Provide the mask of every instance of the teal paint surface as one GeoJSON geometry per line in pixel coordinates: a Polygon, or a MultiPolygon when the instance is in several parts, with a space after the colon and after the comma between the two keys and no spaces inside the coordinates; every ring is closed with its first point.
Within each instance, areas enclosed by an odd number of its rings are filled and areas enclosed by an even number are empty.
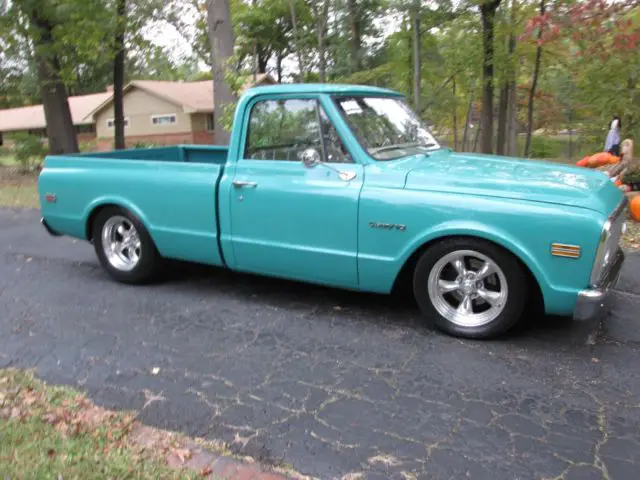
{"type": "Polygon", "coordinates": [[[178,146],[47,157],[39,182],[42,213],[53,229],[73,237],[86,238],[87,222],[96,208],[114,204],[132,211],[145,224],[163,257],[227,266],[232,269],[372,292],[389,293],[404,263],[423,245],[451,235],[475,236],[495,242],[514,254],[530,270],[542,288],[547,313],[572,314],[578,292],[587,287],[602,225],[624,196],[602,172],[552,163],[474,154],[457,154],[445,149],[386,162],[375,162],[360,145],[330,99],[333,94],[399,96],[396,92],[370,87],[313,84],[268,86],[251,89],[239,100],[229,147],[201,146],[178,146]],[[269,98],[317,98],[355,162],[330,166],[357,174],[349,183],[339,179],[337,172],[324,164],[308,170],[299,162],[244,160],[249,107],[256,101],[269,98]],[[552,242],[581,245],[583,254],[577,260],[550,256],[552,242]],[[371,228],[370,222],[406,225],[405,231],[371,228]],[[233,180],[256,182],[257,188],[234,188],[233,180]],[[51,205],[43,200],[46,193],[57,194],[57,202],[51,205]]]}

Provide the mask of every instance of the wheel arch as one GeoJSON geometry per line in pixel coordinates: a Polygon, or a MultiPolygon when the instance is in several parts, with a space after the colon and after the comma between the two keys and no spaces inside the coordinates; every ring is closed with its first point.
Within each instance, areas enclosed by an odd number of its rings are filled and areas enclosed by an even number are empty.
{"type": "Polygon", "coordinates": [[[537,301],[544,303],[544,285],[546,285],[546,278],[531,255],[522,247],[505,236],[490,234],[487,230],[479,231],[475,230],[463,231],[443,231],[423,238],[414,243],[405,256],[401,267],[397,274],[393,284],[392,290],[397,292],[406,288],[412,284],[413,273],[420,257],[427,249],[445,239],[463,238],[482,240],[490,243],[511,255],[521,266],[534,290],[537,301]]]}
{"type": "Polygon", "coordinates": [[[152,236],[147,219],[142,213],[139,208],[122,198],[112,197],[114,198],[104,198],[96,200],[88,207],[84,216],[85,220],[85,236],[88,241],[93,242],[93,225],[99,213],[107,208],[120,208],[127,211],[135,216],[143,224],[150,236],[152,236]]]}

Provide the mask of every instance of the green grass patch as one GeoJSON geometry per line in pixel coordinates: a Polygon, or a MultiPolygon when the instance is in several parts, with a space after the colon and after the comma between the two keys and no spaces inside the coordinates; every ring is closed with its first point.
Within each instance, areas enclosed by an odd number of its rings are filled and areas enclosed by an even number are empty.
{"type": "Polygon", "coordinates": [[[169,468],[160,459],[131,444],[127,439],[135,420],[132,414],[113,412],[97,407],[76,391],[70,388],[48,386],[38,380],[30,373],[12,369],[0,369],[0,478],[27,478],[42,479],[75,478],[88,480],[109,478],[126,479],[179,479],[196,478],[196,474],[169,468]]]}
{"type": "Polygon", "coordinates": [[[0,167],[0,206],[10,207],[39,208],[39,198],[37,188],[37,176],[33,174],[22,175],[17,173],[14,169],[4,167],[0,167]]]}
{"type": "Polygon", "coordinates": [[[17,166],[18,164],[17,160],[16,159],[13,155],[6,154],[6,155],[1,152],[0,153],[0,166],[17,166]]]}

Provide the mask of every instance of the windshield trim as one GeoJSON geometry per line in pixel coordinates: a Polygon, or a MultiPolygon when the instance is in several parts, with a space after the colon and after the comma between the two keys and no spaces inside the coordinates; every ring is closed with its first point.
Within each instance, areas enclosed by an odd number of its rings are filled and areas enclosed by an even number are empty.
{"type": "MultiPolygon", "coordinates": [[[[368,148],[364,144],[354,129],[352,124],[339,103],[339,99],[345,99],[357,97],[366,98],[384,98],[393,99],[401,101],[405,104],[406,96],[401,94],[395,94],[397,95],[380,93],[364,94],[357,94],[341,93],[330,94],[331,100],[334,104],[334,106],[349,129],[350,132],[360,147],[369,158],[375,162],[388,162],[411,156],[413,156],[404,154],[383,159],[379,159],[375,157],[370,153],[368,148]]],[[[425,127],[428,132],[433,138],[437,145],[426,150],[430,152],[439,150],[443,148],[429,129],[425,127]]]]}

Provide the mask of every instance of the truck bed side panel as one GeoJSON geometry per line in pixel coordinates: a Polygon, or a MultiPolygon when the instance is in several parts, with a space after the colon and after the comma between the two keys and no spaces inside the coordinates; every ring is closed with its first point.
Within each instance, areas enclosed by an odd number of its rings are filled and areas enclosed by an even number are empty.
{"type": "Polygon", "coordinates": [[[160,162],[210,163],[223,166],[227,160],[228,148],[223,146],[193,145],[177,145],[173,146],[146,148],[142,148],[122,150],[115,150],[103,152],[91,152],[73,155],[74,158],[107,159],[137,161],[142,160],[160,162]]]}
{"type": "Polygon", "coordinates": [[[39,179],[39,190],[42,213],[51,228],[63,234],[86,239],[87,222],[95,209],[105,205],[117,205],[128,209],[138,216],[147,227],[162,256],[170,258],[216,265],[222,265],[217,239],[216,202],[216,184],[222,170],[220,165],[208,163],[157,162],[153,161],[91,158],[61,156],[48,158],[39,179]],[[56,194],[56,203],[46,203],[45,194],[56,194]]]}

